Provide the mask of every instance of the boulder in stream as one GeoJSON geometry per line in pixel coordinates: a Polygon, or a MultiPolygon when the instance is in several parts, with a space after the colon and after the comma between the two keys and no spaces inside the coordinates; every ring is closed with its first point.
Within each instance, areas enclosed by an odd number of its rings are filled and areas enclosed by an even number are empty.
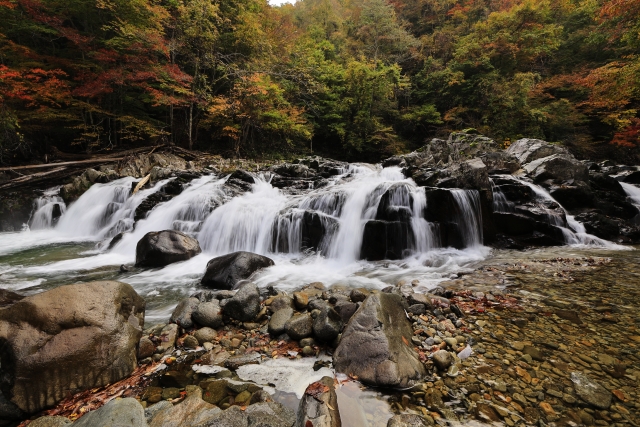
{"type": "MultiPolygon", "coordinates": [[[[62,286],[52,290],[26,297],[10,306],[0,309],[0,388],[5,398],[26,414],[32,414],[54,405],[70,394],[115,382],[129,375],[137,367],[136,348],[141,338],[144,319],[145,302],[129,284],[112,281],[104,281],[62,286]]],[[[6,414],[0,412],[0,419],[6,419],[6,414]]]]}
{"type": "Polygon", "coordinates": [[[206,271],[201,281],[204,286],[215,289],[235,289],[239,281],[249,278],[252,274],[261,269],[274,265],[274,261],[269,258],[258,254],[243,251],[239,251],[211,259],[207,264],[206,271]]]}
{"type": "Polygon", "coordinates": [[[197,240],[181,232],[173,230],[165,230],[163,231],[147,233],[137,244],[136,249],[136,266],[143,267],[163,267],[172,263],[187,260],[200,253],[201,249],[197,240]]]}
{"type": "Polygon", "coordinates": [[[404,388],[414,385],[426,372],[410,342],[413,333],[411,325],[406,316],[402,303],[402,297],[395,294],[380,293],[370,295],[350,320],[342,335],[340,342],[333,356],[333,361],[336,371],[355,376],[363,383],[375,386],[404,388]]]}

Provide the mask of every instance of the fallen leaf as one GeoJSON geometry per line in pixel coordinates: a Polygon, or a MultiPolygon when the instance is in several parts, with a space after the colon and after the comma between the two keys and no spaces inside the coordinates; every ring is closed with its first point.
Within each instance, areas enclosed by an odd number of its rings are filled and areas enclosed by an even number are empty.
{"type": "Polygon", "coordinates": [[[408,347],[409,343],[408,340],[403,336],[402,335],[402,339],[406,346],[407,345],[408,347]]]}

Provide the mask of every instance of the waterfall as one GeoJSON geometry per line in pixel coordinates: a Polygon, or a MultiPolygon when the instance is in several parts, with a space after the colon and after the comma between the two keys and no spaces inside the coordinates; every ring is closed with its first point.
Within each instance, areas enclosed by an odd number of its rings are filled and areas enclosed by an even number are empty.
{"type": "Polygon", "coordinates": [[[479,194],[477,190],[473,190],[451,189],[451,193],[457,205],[456,220],[466,247],[474,247],[482,245],[483,240],[482,219],[480,199],[479,194]]]}
{"type": "Polygon", "coordinates": [[[205,221],[198,236],[202,249],[213,254],[220,255],[241,250],[264,254],[268,253],[272,242],[272,227],[277,215],[287,204],[287,198],[283,193],[261,177],[256,177],[256,183],[252,185],[252,191],[236,197],[214,210],[205,221]]]}
{"type": "Polygon", "coordinates": [[[55,187],[45,191],[43,195],[34,201],[34,209],[29,222],[29,227],[31,230],[50,229],[66,211],[66,205],[62,198],[59,195],[60,187],[55,187]]]}
{"type": "Polygon", "coordinates": [[[493,196],[493,212],[514,212],[515,208],[514,203],[510,202],[506,197],[499,187],[495,185],[493,179],[489,178],[492,190],[493,196]]]}
{"type": "Polygon", "coordinates": [[[629,198],[633,204],[637,206],[640,211],[640,188],[639,188],[634,185],[628,183],[622,182],[620,182],[620,184],[629,198]]]}
{"type": "Polygon", "coordinates": [[[77,237],[84,237],[91,236],[98,240],[109,238],[119,233],[133,229],[135,209],[150,195],[159,191],[170,179],[160,181],[150,188],[141,190],[131,197],[132,186],[137,180],[133,178],[124,178],[104,184],[95,184],[86,191],[78,200],[71,204],[69,208],[61,217],[56,229],[66,235],[77,237]]]}
{"type": "Polygon", "coordinates": [[[126,234],[113,250],[118,253],[134,256],[137,243],[148,232],[173,229],[196,234],[212,210],[223,203],[225,199],[225,195],[221,188],[227,178],[221,179],[211,175],[193,179],[181,193],[170,200],[158,206],[150,212],[145,219],[138,221],[133,232],[126,234]]]}
{"type": "Polygon", "coordinates": [[[566,218],[566,222],[559,216],[552,213],[548,214],[550,224],[554,225],[560,228],[563,234],[565,242],[569,245],[576,245],[606,247],[619,249],[624,247],[621,246],[587,233],[583,224],[567,213],[566,209],[559,203],[542,187],[517,177],[511,177],[521,183],[530,187],[538,199],[544,201],[552,202],[558,205],[564,213],[566,218]]]}

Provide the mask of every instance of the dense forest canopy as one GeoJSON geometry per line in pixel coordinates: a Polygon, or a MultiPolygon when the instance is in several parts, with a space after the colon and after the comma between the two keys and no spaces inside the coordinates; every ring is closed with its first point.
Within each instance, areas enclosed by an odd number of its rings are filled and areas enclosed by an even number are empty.
{"type": "Polygon", "coordinates": [[[52,150],[94,152],[152,143],[168,143],[237,156],[288,156],[313,152],[345,159],[374,160],[423,145],[427,139],[471,127],[506,144],[523,136],[562,142],[591,157],[626,157],[640,153],[640,0],[304,0],[274,8],[263,0],[0,0],[0,162],[9,163],[41,158],[52,150]]]}

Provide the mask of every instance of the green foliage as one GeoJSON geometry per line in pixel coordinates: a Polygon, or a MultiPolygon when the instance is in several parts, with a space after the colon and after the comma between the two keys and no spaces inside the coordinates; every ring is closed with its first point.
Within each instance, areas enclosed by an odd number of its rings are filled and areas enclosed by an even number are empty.
{"type": "Polygon", "coordinates": [[[511,0],[496,2],[477,0],[302,0],[293,5],[270,7],[265,0],[33,0],[0,0],[0,162],[19,161],[18,157],[42,155],[51,144],[67,150],[96,150],[162,141],[239,156],[315,152],[341,158],[376,160],[397,152],[422,146],[428,138],[471,127],[501,141],[526,136],[560,141],[586,149],[611,142],[626,150],[640,147],[640,0],[511,0]]]}

